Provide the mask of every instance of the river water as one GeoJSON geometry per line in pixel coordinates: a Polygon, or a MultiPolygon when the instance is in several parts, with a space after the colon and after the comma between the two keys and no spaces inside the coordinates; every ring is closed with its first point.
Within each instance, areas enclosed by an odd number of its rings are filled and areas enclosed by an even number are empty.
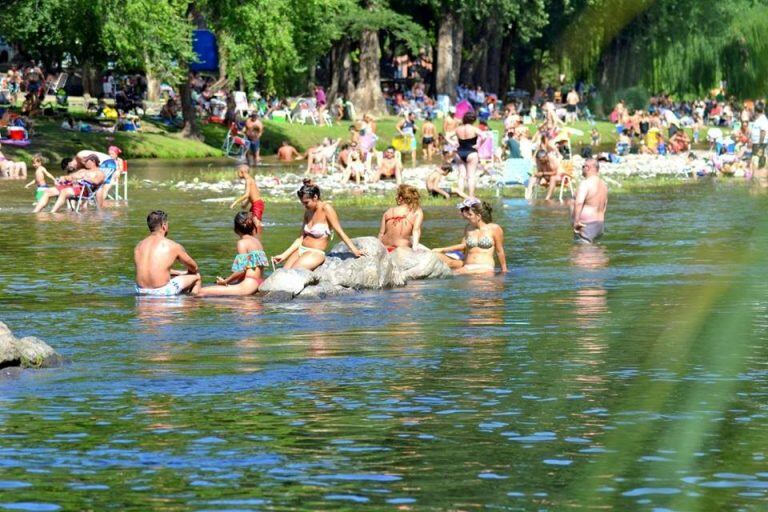
{"type": "MultiPolygon", "coordinates": [[[[226,273],[233,254],[232,213],[223,203],[202,202],[212,194],[135,187],[129,205],[81,215],[31,215],[31,194],[18,183],[0,182],[0,318],[19,334],[41,336],[71,361],[67,365],[0,381],[0,510],[313,510],[366,508],[372,510],[596,510],[765,510],[768,490],[768,314],[766,196],[740,183],[700,182],[612,196],[605,240],[597,247],[577,246],[571,241],[565,208],[499,199],[494,217],[505,229],[510,272],[502,277],[416,282],[400,289],[361,293],[325,301],[271,303],[260,298],[141,300],[132,295],[132,247],[146,233],[145,216],[153,208],[169,212],[172,237],[185,245],[209,279],[226,273]]],[[[265,246],[269,255],[283,250],[298,232],[302,208],[296,205],[267,205],[265,246]]],[[[464,224],[452,207],[427,206],[424,244],[446,245],[458,242],[464,224]]],[[[350,236],[376,234],[381,208],[337,208],[350,236]]],[[[134,175],[156,178],[182,172],[155,164],[131,167],[134,175]]],[[[204,166],[189,165],[185,177],[204,172],[204,166]]]]}

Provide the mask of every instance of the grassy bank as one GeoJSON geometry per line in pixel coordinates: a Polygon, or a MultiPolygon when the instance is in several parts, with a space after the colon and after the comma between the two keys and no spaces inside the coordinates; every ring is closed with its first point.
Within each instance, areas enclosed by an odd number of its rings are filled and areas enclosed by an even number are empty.
{"type": "MultiPolygon", "coordinates": [[[[193,159],[223,156],[220,148],[226,135],[226,127],[216,124],[202,124],[201,129],[203,140],[193,140],[182,138],[176,128],[148,120],[142,121],[142,132],[118,132],[114,133],[95,131],[89,133],[68,131],[61,128],[62,116],[35,118],[33,127],[32,144],[22,149],[4,145],[3,150],[9,157],[29,162],[35,153],[40,153],[52,163],[73,155],[84,148],[105,151],[108,146],[114,144],[122,148],[127,159],[157,158],[162,159],[193,159]]],[[[262,142],[262,155],[273,155],[284,139],[302,152],[321,141],[324,137],[348,139],[351,122],[338,123],[331,126],[300,125],[267,120],[265,124],[265,132],[262,142]]],[[[397,134],[396,125],[399,119],[393,116],[386,116],[377,121],[378,142],[377,147],[383,150],[397,134]]],[[[588,144],[591,127],[585,122],[579,122],[572,126],[584,132],[584,136],[576,136],[571,140],[575,145],[588,144]]],[[[602,122],[596,124],[604,142],[615,141],[615,129],[610,123],[602,122]]],[[[70,113],[78,120],[84,120],[98,128],[98,121],[82,111],[70,113]]],[[[490,121],[491,129],[502,131],[504,127],[500,121],[490,121]]],[[[441,121],[435,122],[440,127],[441,121]]]]}

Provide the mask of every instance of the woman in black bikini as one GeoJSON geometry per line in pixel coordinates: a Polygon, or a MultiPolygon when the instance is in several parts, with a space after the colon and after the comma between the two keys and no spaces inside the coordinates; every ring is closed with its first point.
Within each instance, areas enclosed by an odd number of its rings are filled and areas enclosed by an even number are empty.
{"type": "Polygon", "coordinates": [[[479,161],[479,156],[477,150],[478,145],[478,140],[484,138],[484,134],[473,125],[477,118],[475,111],[469,111],[463,116],[462,123],[456,130],[456,134],[458,141],[458,147],[457,154],[460,160],[460,166],[458,186],[458,190],[463,194],[465,182],[467,183],[469,197],[475,197],[476,174],[479,161]]]}

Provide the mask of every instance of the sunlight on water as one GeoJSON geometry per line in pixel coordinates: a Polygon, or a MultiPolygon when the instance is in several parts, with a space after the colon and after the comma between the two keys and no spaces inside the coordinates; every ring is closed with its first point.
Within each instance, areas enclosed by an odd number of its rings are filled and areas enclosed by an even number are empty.
{"type": "MultiPolygon", "coordinates": [[[[566,209],[511,200],[495,203],[496,220],[505,227],[510,273],[502,277],[416,282],[400,289],[361,293],[323,301],[275,303],[257,297],[203,301],[186,298],[156,301],[132,296],[132,247],[144,234],[146,212],[161,207],[169,212],[172,235],[198,260],[208,278],[226,271],[234,249],[230,210],[206,193],[139,187],[132,191],[130,207],[75,216],[30,216],[31,196],[17,183],[3,182],[0,192],[0,318],[21,335],[39,335],[72,361],[62,368],[23,373],[19,378],[0,380],[0,509],[33,511],[126,508],[141,510],[231,510],[359,508],[530,509],[702,510],[760,509],[768,496],[765,399],[768,389],[766,249],[766,196],[730,183],[708,183],[611,198],[607,237],[599,247],[576,246],[570,241],[566,209]]],[[[265,244],[268,254],[283,250],[295,237],[301,214],[299,205],[268,205],[265,244]]],[[[425,245],[447,245],[460,239],[463,224],[451,206],[426,208],[425,245]]],[[[339,208],[351,236],[376,234],[381,209],[339,208]]],[[[181,170],[135,166],[140,177],[172,176],[181,170]]]]}

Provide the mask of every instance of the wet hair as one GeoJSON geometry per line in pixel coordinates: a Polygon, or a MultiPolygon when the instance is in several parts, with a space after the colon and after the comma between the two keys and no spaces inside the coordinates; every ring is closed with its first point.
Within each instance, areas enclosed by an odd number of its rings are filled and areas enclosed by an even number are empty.
{"type": "Polygon", "coordinates": [[[464,115],[462,119],[462,123],[465,124],[473,124],[477,119],[477,114],[472,110],[468,110],[464,115]]]}
{"type": "Polygon", "coordinates": [[[167,215],[164,211],[160,210],[156,210],[149,213],[147,217],[147,224],[150,232],[155,232],[164,224],[168,221],[167,215]]]}
{"type": "Polygon", "coordinates": [[[401,200],[410,210],[416,210],[420,205],[420,196],[419,191],[414,187],[406,184],[402,184],[398,186],[397,193],[397,198],[401,200]]]}
{"type": "Polygon", "coordinates": [[[321,196],[320,189],[310,178],[304,178],[302,187],[296,192],[300,200],[307,197],[309,198],[320,199],[321,196]]]}
{"type": "Polygon", "coordinates": [[[73,160],[72,158],[63,158],[60,163],[60,164],[62,170],[66,170],[68,169],[70,164],[73,160]]]}
{"type": "Polygon", "coordinates": [[[256,227],[253,217],[253,214],[250,212],[240,212],[235,215],[234,220],[234,231],[239,235],[243,235],[252,234],[256,227]]]}

